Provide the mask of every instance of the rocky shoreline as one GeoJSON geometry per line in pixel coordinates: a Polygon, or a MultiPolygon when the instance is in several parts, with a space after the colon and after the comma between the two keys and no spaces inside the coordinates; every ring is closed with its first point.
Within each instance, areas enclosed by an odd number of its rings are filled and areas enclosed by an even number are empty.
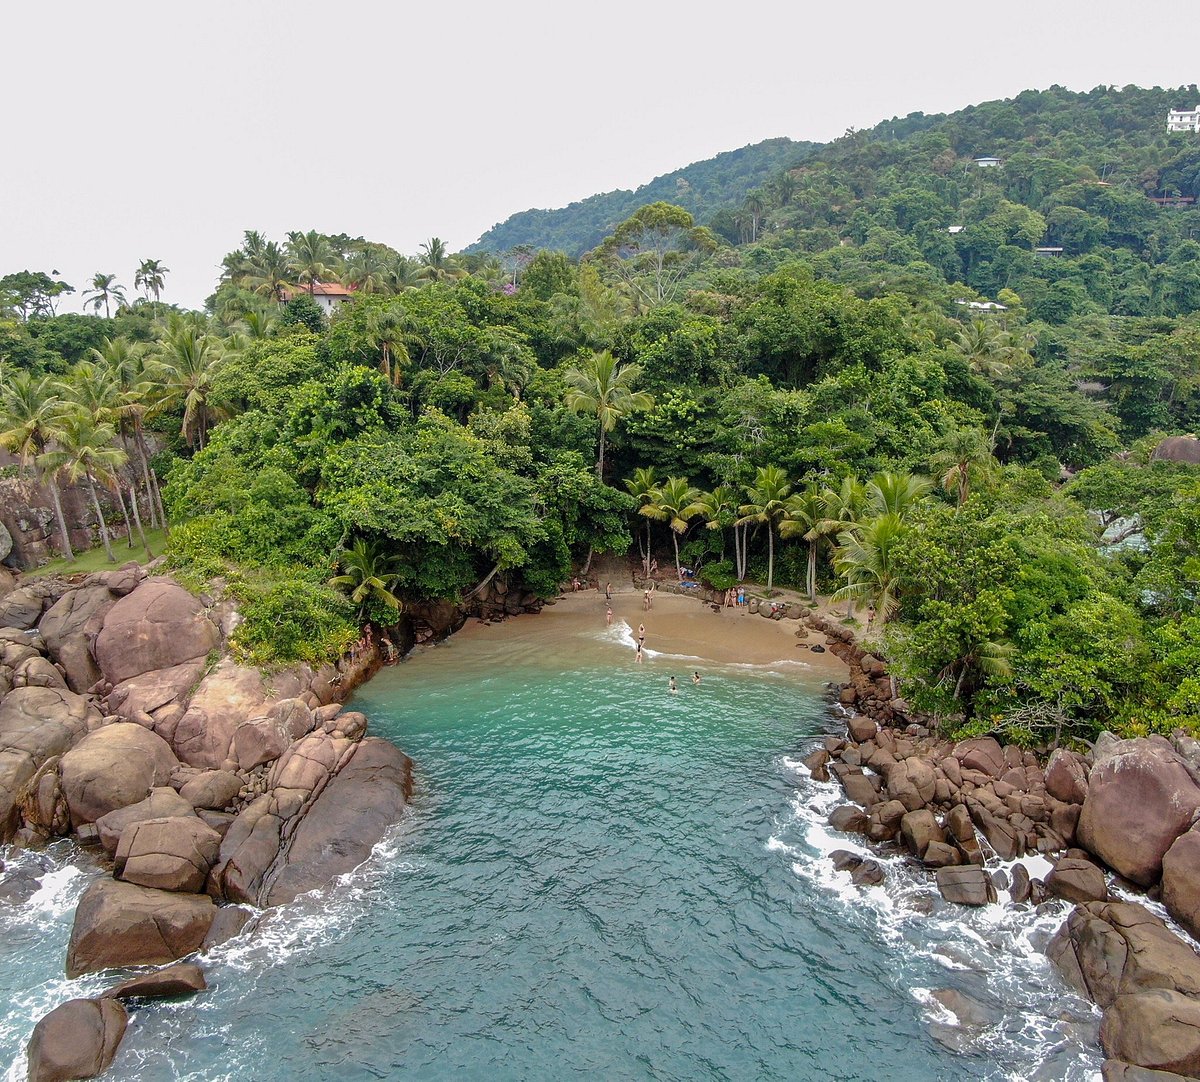
{"type": "Polygon", "coordinates": [[[112,874],[93,881],[78,903],[64,966],[69,977],[109,970],[143,970],[97,998],[65,1002],[38,1022],[28,1046],[29,1079],[87,1078],[111,1064],[129,1020],[123,1002],[194,993],[206,987],[200,966],[175,962],[238,935],[261,909],[282,905],[356,867],[403,812],[412,788],[412,762],[388,741],[366,736],[366,717],[343,709],[340,702],[383,663],[376,645],[367,646],[349,666],[299,667],[269,676],[235,662],[226,648],[238,615],[231,605],[191,594],[173,581],[131,565],[74,580],[48,579],[22,583],[0,571],[0,842],[33,848],[66,836],[91,849],[112,874]]]}
{"type": "MultiPolygon", "coordinates": [[[[1043,764],[1034,754],[987,737],[953,743],[937,736],[900,696],[884,662],[858,645],[848,627],[815,613],[803,617],[808,628],[825,636],[828,647],[850,670],[838,698],[848,714],[845,737],[831,736],[804,763],[816,780],[836,779],[848,800],[828,815],[833,829],[859,834],[886,850],[900,849],[926,870],[947,902],[968,906],[997,905],[999,885],[1011,905],[1034,910],[1049,899],[1061,899],[1075,907],[1045,950],[1067,984],[1100,1007],[1105,1082],[1163,1082],[1200,1076],[1200,954],[1193,937],[1200,936],[1200,744],[1183,734],[1124,740],[1105,732],[1086,755],[1058,748],[1043,764]],[[1019,862],[1010,877],[992,865],[1035,853],[1054,863],[1045,878],[1031,878],[1019,862]],[[1120,899],[1141,893],[1166,908],[1173,926],[1139,902],[1120,899]]],[[[881,884],[886,874],[881,863],[843,851],[831,855],[860,887],[881,884]]]]}

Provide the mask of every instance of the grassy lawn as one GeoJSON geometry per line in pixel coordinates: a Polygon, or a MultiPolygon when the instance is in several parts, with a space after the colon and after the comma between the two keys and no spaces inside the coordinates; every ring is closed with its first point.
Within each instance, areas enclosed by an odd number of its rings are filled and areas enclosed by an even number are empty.
{"type": "MultiPolygon", "coordinates": [[[[56,559],[43,566],[24,573],[24,577],[33,578],[54,574],[69,574],[87,573],[114,568],[131,561],[148,562],[140,542],[131,549],[123,538],[113,542],[112,547],[116,562],[110,564],[102,545],[83,552],[77,552],[74,562],[69,562],[64,559],[56,559]]],[[[166,536],[163,530],[146,530],[146,537],[154,557],[161,555],[165,548],[166,536]]]]}

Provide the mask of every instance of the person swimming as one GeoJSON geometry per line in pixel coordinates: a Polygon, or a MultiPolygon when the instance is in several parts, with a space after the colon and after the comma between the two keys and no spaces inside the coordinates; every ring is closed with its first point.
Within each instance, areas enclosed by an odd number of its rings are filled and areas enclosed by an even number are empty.
{"type": "Polygon", "coordinates": [[[673,694],[677,694],[678,688],[676,678],[672,676],[669,681],[669,691],[673,694]]]}
{"type": "Polygon", "coordinates": [[[695,671],[693,674],[692,681],[694,685],[699,685],[701,682],[701,677],[698,671],[695,671]]]}

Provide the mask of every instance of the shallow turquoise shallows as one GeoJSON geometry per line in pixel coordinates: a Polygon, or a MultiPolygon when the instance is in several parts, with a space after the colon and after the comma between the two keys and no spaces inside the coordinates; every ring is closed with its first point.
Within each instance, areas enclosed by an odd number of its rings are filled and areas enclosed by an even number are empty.
{"type": "MultiPolygon", "coordinates": [[[[814,678],[797,665],[786,676],[760,669],[709,668],[698,688],[688,678],[694,663],[659,657],[637,668],[611,633],[548,648],[499,633],[428,650],[372,681],[353,704],[417,761],[417,789],[410,817],[366,865],[335,888],[264,919],[255,933],[221,949],[208,964],[213,991],[187,1002],[141,1010],[111,1077],[149,1079],[686,1079],[889,1080],[1088,1077],[1098,1061],[1088,1049],[1094,1029],[1084,1008],[1062,1028],[1061,991],[1027,940],[1028,922],[960,923],[957,915],[923,918],[880,889],[860,895],[824,859],[837,838],[822,823],[835,795],[808,779],[797,759],[836,724],[814,678]],[[945,1024],[928,990],[962,988],[996,1011],[984,1027],[965,1033],[945,1024]],[[679,694],[666,690],[670,673],[679,676],[679,694]]],[[[11,1008],[2,1035],[7,1063],[19,1052],[20,1014],[68,987],[48,973],[26,1008],[11,1008]]],[[[68,917],[49,933],[59,939],[47,956],[60,964],[68,917]]],[[[60,905],[82,886],[78,876],[58,892],[60,905]]]]}

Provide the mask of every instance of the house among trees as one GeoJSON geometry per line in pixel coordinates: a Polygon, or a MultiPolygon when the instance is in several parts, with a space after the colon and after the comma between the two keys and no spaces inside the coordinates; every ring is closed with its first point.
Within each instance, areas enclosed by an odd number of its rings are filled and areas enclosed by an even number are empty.
{"type": "Polygon", "coordinates": [[[975,165],[980,168],[991,168],[1003,166],[1003,159],[997,157],[987,156],[981,156],[974,159],[975,165]]]}
{"type": "Polygon", "coordinates": [[[1200,104],[1196,108],[1189,110],[1168,110],[1167,129],[1170,132],[1187,132],[1200,133],[1200,104]]]}
{"type": "Polygon", "coordinates": [[[1063,247],[1059,246],[1043,246],[1034,248],[1034,255],[1043,258],[1054,258],[1061,257],[1064,253],[1063,247]]]}
{"type": "Polygon", "coordinates": [[[314,282],[309,286],[298,286],[295,292],[288,289],[282,290],[282,295],[285,302],[298,295],[311,295],[321,308],[325,315],[329,315],[354,295],[352,290],[338,283],[330,283],[314,282]]]}
{"type": "Polygon", "coordinates": [[[1150,196],[1148,197],[1152,202],[1161,207],[1179,209],[1191,207],[1195,204],[1196,200],[1194,196],[1186,196],[1177,194],[1175,195],[1160,197],[1150,196]]]}

